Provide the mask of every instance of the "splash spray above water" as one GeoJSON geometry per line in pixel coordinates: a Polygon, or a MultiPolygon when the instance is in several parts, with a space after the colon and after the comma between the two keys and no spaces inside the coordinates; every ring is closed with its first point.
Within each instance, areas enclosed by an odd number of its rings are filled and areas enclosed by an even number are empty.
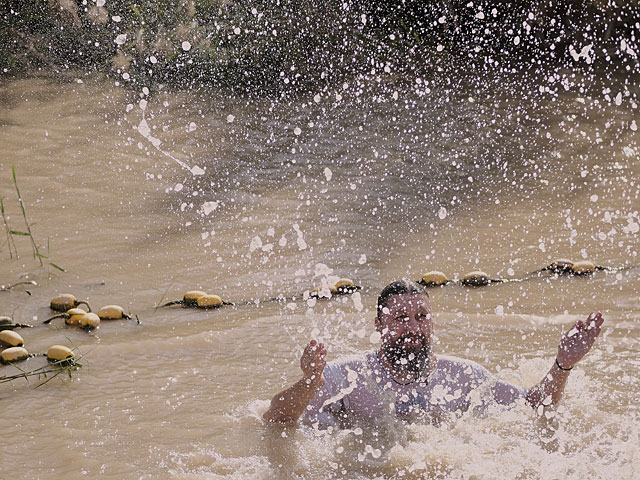
{"type": "Polygon", "coordinates": [[[146,114],[147,100],[143,99],[139,103],[139,107],[142,112],[142,118],[136,128],[139,134],[143,136],[154,148],[168,158],[175,162],[184,169],[192,173],[195,176],[202,175],[206,172],[202,168],[196,165],[192,167],[165,150],[161,149],[161,140],[151,134],[151,129],[146,118],[146,114]]]}

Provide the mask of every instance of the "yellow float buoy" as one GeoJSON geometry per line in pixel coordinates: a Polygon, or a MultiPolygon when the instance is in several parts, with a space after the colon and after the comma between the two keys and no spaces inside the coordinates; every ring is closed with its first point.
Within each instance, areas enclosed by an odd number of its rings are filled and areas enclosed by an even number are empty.
{"type": "Polygon", "coordinates": [[[361,286],[356,285],[354,281],[348,278],[341,278],[335,285],[335,289],[337,294],[348,294],[353,293],[361,289],[361,286]]]}
{"type": "Polygon", "coordinates": [[[80,318],[80,327],[87,329],[91,329],[99,327],[100,323],[101,323],[100,318],[97,314],[89,312],[91,313],[87,313],[80,318]]]}
{"type": "Polygon", "coordinates": [[[197,300],[197,308],[216,308],[222,306],[224,303],[221,298],[217,295],[213,294],[204,294],[206,295],[199,296],[197,300]]]}
{"type": "Polygon", "coordinates": [[[596,269],[596,265],[589,261],[580,261],[572,264],[571,269],[571,273],[574,275],[589,275],[594,273],[596,269]]]}
{"type": "Polygon", "coordinates": [[[79,325],[82,317],[88,313],[82,309],[78,308],[74,308],[67,311],[66,314],[69,317],[65,317],[65,324],[70,325],[79,325]]]}
{"type": "Polygon", "coordinates": [[[197,302],[200,297],[207,295],[207,293],[203,291],[197,290],[190,290],[192,291],[187,291],[184,295],[182,300],[171,301],[159,306],[160,308],[179,304],[188,307],[197,307],[197,302]]]}
{"type": "Polygon", "coordinates": [[[208,294],[203,291],[197,290],[193,290],[185,293],[183,299],[184,305],[191,306],[196,306],[198,302],[198,299],[208,294]]]}
{"type": "MultiPolygon", "coordinates": [[[[321,284],[310,291],[310,297],[315,298],[320,298],[323,287],[321,284]]],[[[334,285],[327,285],[327,288],[330,294],[330,296],[335,295],[339,294],[338,288],[334,285]]],[[[323,295],[323,297],[328,298],[329,296],[323,295]]]]}
{"type": "Polygon", "coordinates": [[[354,287],[355,283],[350,279],[346,278],[342,278],[338,280],[338,282],[334,285],[337,289],[345,287],[354,287]]]}
{"type": "Polygon", "coordinates": [[[5,364],[10,364],[15,362],[19,362],[28,359],[29,355],[28,351],[23,347],[12,347],[4,350],[0,353],[0,363],[5,364]]]}
{"type": "Polygon", "coordinates": [[[464,275],[461,281],[462,285],[467,286],[471,286],[476,287],[490,285],[491,281],[486,273],[482,271],[473,271],[464,275]]]}
{"type": "Polygon", "coordinates": [[[20,347],[24,346],[24,341],[22,337],[17,333],[10,330],[2,330],[0,333],[0,345],[8,347],[20,347]]]}
{"type": "Polygon", "coordinates": [[[572,260],[561,258],[555,260],[549,265],[542,269],[542,271],[549,271],[556,274],[563,274],[570,273],[574,264],[572,260]]]}
{"type": "Polygon", "coordinates": [[[59,318],[64,318],[67,325],[79,325],[81,317],[88,313],[83,309],[79,308],[71,308],[64,313],[53,316],[45,320],[42,324],[49,324],[53,320],[59,318]]]}
{"type": "Polygon", "coordinates": [[[355,284],[355,282],[348,278],[342,278],[334,285],[335,291],[331,293],[340,294],[348,294],[353,293],[361,289],[361,287],[355,284]]]}
{"type": "MultiPolygon", "coordinates": [[[[314,298],[318,298],[320,296],[320,292],[321,292],[323,288],[320,284],[320,286],[317,286],[310,291],[310,297],[314,298]]],[[[335,293],[335,286],[328,286],[329,291],[331,294],[335,293]]]]}
{"type": "Polygon", "coordinates": [[[128,319],[132,318],[125,313],[123,307],[116,305],[108,305],[103,307],[97,312],[98,317],[102,320],[128,319]]]}
{"type": "Polygon", "coordinates": [[[74,354],[68,347],[60,345],[53,345],[48,349],[47,354],[47,361],[52,362],[63,364],[68,363],[73,363],[75,358],[74,354]]]}
{"type": "MultiPolygon", "coordinates": [[[[361,289],[361,287],[356,285],[354,281],[348,278],[341,278],[334,284],[327,285],[327,289],[328,289],[331,295],[341,295],[346,294],[353,293],[361,289]]],[[[322,285],[316,287],[310,291],[310,298],[320,298],[320,293],[323,289],[322,285]]]]}
{"type": "Polygon", "coordinates": [[[417,283],[421,284],[427,287],[430,287],[446,285],[449,281],[445,274],[439,271],[430,271],[423,275],[421,279],[417,283]]]}
{"type": "Polygon", "coordinates": [[[55,311],[65,312],[82,304],[86,305],[90,313],[91,310],[89,304],[85,301],[78,301],[74,295],[70,294],[62,294],[51,300],[50,304],[50,308],[55,311]]]}

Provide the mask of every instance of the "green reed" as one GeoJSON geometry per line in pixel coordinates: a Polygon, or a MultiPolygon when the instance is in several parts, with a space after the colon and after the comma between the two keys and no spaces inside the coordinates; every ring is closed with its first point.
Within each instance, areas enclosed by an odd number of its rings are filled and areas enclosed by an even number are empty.
{"type": "Polygon", "coordinates": [[[21,368],[16,364],[11,364],[20,372],[15,374],[0,376],[0,384],[14,381],[23,378],[29,383],[29,377],[37,376],[44,379],[35,388],[41,387],[61,374],[65,374],[70,378],[72,378],[72,373],[78,369],[82,368],[82,364],[78,363],[78,361],[74,361],[70,363],[67,361],[56,361],[44,366],[31,370],[25,370],[21,368]]]}
{"type": "MultiPolygon", "coordinates": [[[[31,244],[34,258],[37,258],[41,266],[43,266],[43,259],[49,260],[49,256],[41,253],[38,245],[35,240],[31,229],[31,225],[28,219],[24,202],[18,185],[15,165],[12,165],[12,175],[15,188],[26,229],[25,231],[11,229],[8,224],[4,211],[4,204],[0,198],[0,208],[2,212],[5,228],[10,246],[9,250],[12,259],[11,248],[12,245],[17,259],[18,257],[18,253],[12,236],[20,236],[29,237],[31,244]]],[[[48,260],[48,264],[52,267],[63,272],[67,271],[64,268],[48,260]]],[[[49,236],[47,239],[47,254],[50,254],[50,247],[49,236]]]]}
{"type": "MultiPolygon", "coordinates": [[[[21,368],[15,363],[10,364],[20,372],[12,375],[6,375],[0,376],[0,384],[5,383],[24,378],[29,386],[29,377],[36,376],[43,379],[35,388],[41,387],[61,374],[66,374],[71,380],[73,372],[83,367],[79,362],[84,358],[85,353],[75,358],[64,360],[48,361],[48,364],[31,370],[25,370],[21,368]]],[[[78,347],[73,342],[70,338],[65,335],[71,346],[73,351],[78,351],[78,347]]],[[[32,356],[46,356],[46,354],[37,354],[32,356]]]]}
{"type": "Polygon", "coordinates": [[[31,229],[30,225],[27,218],[26,211],[22,197],[18,186],[15,168],[15,165],[12,165],[12,174],[15,187],[19,203],[27,230],[26,232],[11,230],[12,235],[28,236],[30,239],[34,256],[34,258],[38,258],[41,266],[43,265],[42,259],[40,255],[38,247],[34,239],[31,229]]]}
{"type": "Polygon", "coordinates": [[[12,260],[14,251],[17,259],[18,256],[17,249],[16,250],[15,242],[5,214],[4,203],[3,198],[0,198],[0,211],[2,215],[4,225],[7,238],[7,243],[9,251],[10,257],[12,260]],[[11,251],[13,247],[13,252],[11,251]]]}

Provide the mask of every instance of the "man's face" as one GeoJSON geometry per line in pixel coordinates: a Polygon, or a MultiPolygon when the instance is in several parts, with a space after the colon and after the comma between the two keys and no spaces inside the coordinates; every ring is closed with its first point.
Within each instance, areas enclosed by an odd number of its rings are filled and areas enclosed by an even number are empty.
{"type": "Polygon", "coordinates": [[[386,361],[397,373],[413,375],[419,375],[427,364],[431,357],[431,340],[433,332],[433,322],[429,298],[423,294],[403,294],[391,296],[381,314],[381,320],[377,322],[376,329],[381,335],[381,353],[386,361]]]}

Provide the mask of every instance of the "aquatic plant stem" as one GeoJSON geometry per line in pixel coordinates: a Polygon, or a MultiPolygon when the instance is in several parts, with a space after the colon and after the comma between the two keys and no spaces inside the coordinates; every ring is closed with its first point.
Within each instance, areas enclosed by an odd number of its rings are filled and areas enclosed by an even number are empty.
{"type": "Polygon", "coordinates": [[[26,211],[24,206],[24,202],[21,196],[17,182],[16,173],[14,164],[12,164],[12,175],[18,198],[19,204],[21,208],[27,231],[27,233],[31,241],[34,257],[37,257],[39,262],[42,267],[43,265],[42,259],[40,256],[38,248],[36,243],[33,237],[28,220],[26,215],[26,211]]]}
{"type": "Polygon", "coordinates": [[[45,384],[65,371],[71,379],[71,373],[76,370],[82,367],[81,363],[75,362],[70,365],[65,366],[60,364],[60,362],[54,362],[53,364],[41,367],[30,371],[26,371],[15,364],[12,365],[21,372],[13,375],[8,375],[0,376],[0,384],[23,378],[29,383],[29,377],[36,376],[44,376],[45,380],[36,386],[35,389],[45,384]],[[48,373],[53,373],[53,376],[47,376],[48,373]]]}
{"type": "Polygon", "coordinates": [[[4,205],[2,197],[0,199],[0,212],[1,212],[7,237],[7,242],[11,259],[13,259],[12,248],[15,253],[17,259],[18,258],[18,254],[16,246],[12,236],[10,227],[9,227],[7,219],[5,215],[4,205]]]}

